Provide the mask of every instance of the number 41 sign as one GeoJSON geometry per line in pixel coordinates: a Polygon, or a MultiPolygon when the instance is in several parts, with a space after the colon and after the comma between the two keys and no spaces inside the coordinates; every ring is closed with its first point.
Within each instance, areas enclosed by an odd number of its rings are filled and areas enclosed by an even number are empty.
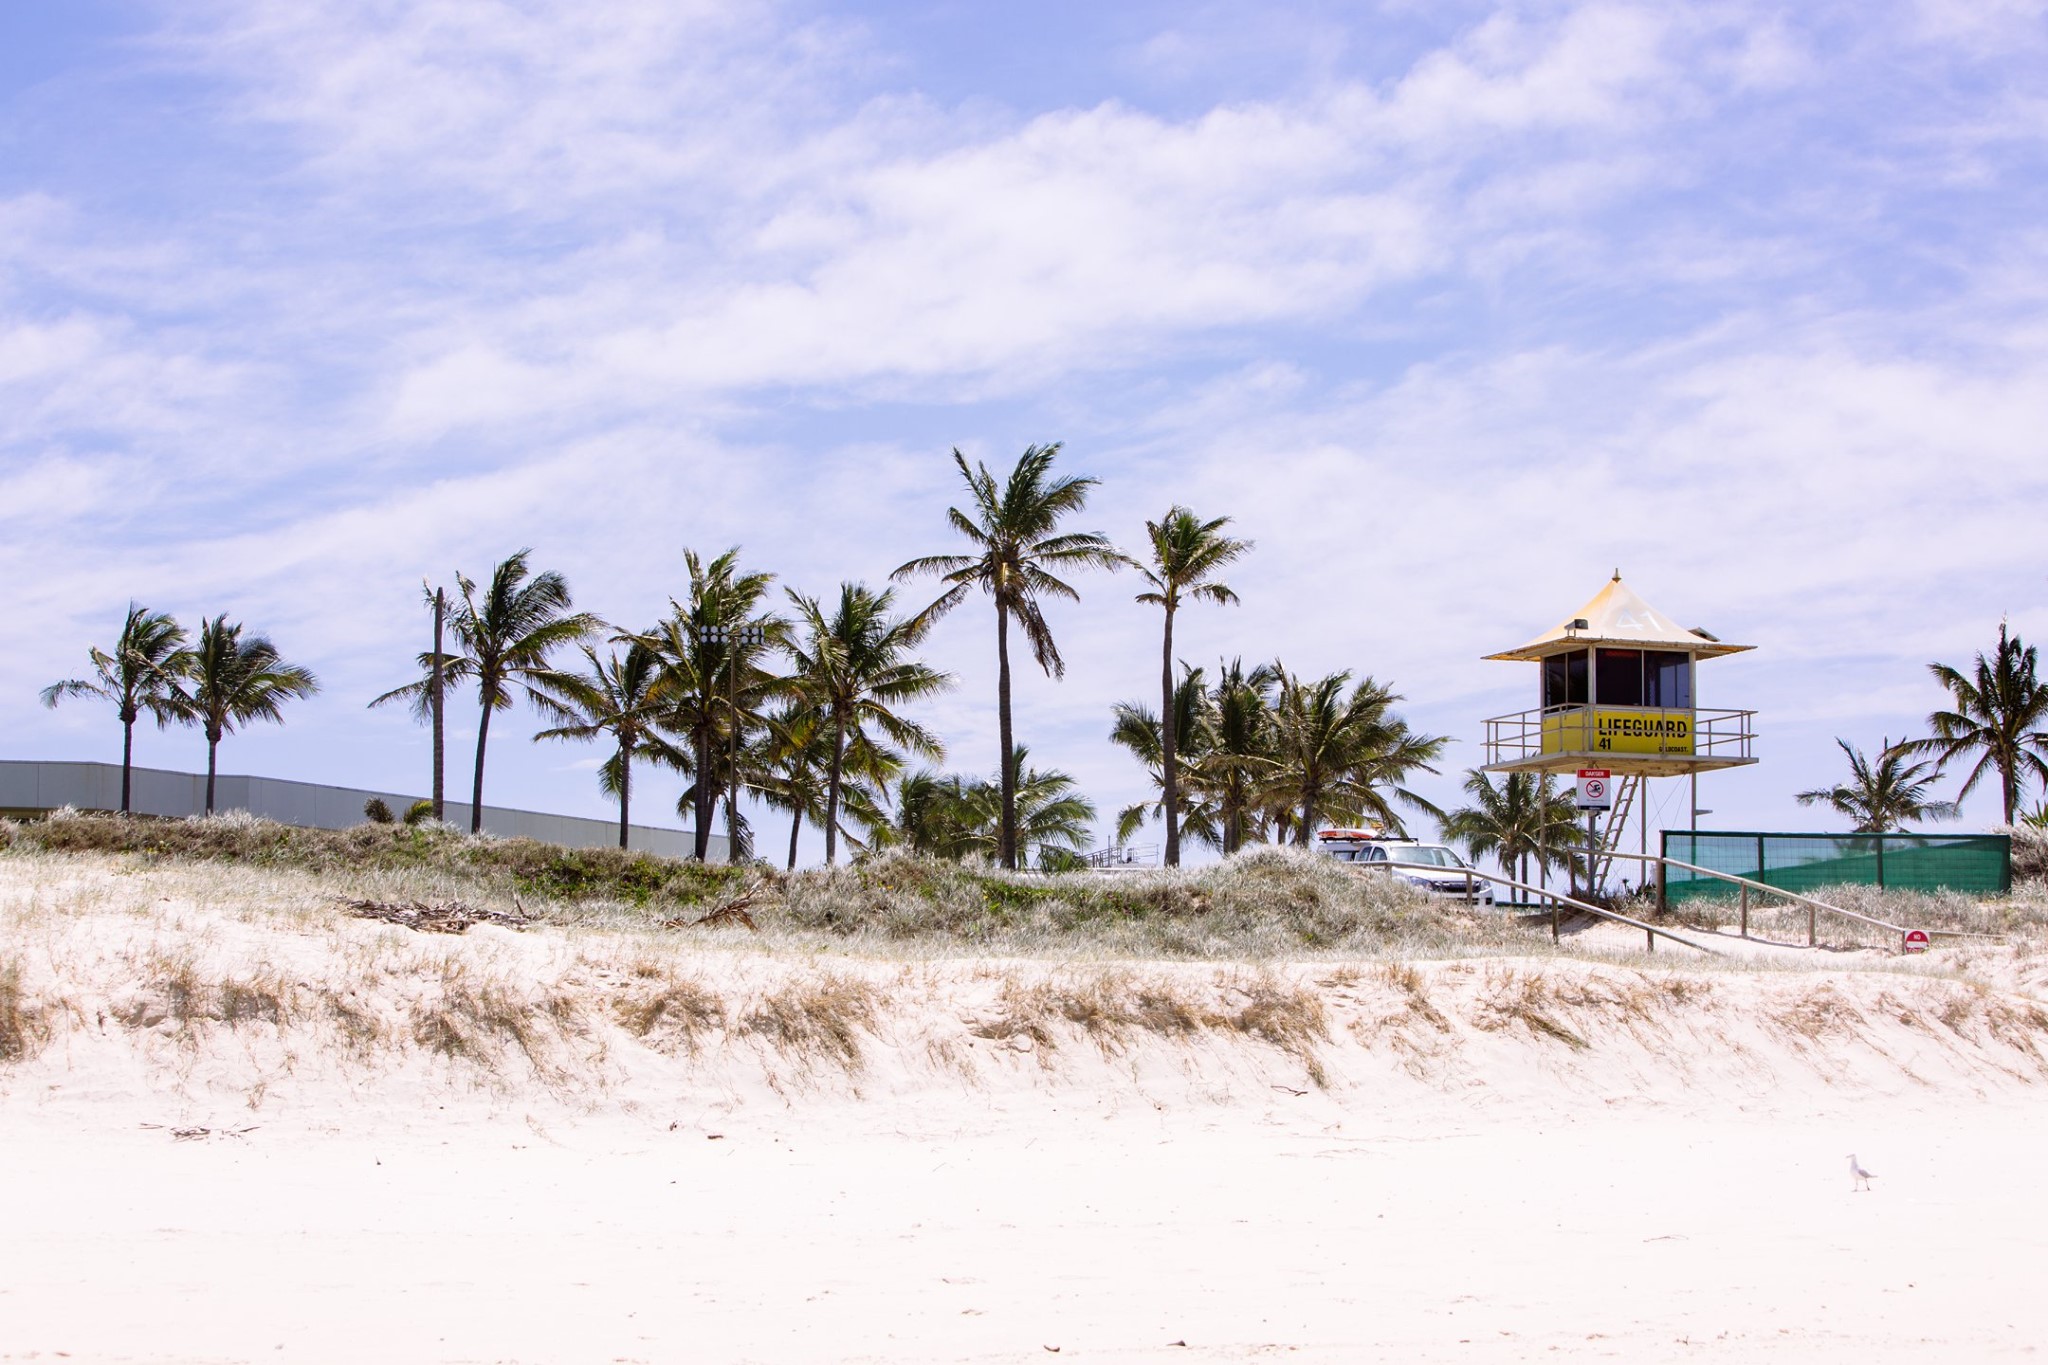
{"type": "Polygon", "coordinates": [[[1582,769],[1577,771],[1576,805],[1579,810],[1608,810],[1612,807],[1611,778],[1610,771],[1605,769],[1582,769]]]}

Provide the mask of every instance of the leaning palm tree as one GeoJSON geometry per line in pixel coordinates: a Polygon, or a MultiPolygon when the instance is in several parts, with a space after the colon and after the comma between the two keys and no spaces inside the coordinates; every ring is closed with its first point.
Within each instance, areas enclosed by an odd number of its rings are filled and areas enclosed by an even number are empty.
{"type": "Polygon", "coordinates": [[[706,859],[720,792],[728,794],[728,838],[738,838],[743,821],[730,795],[747,735],[763,730],[767,705],[788,695],[788,682],[764,667],[764,661],[786,642],[787,623],[779,617],[761,614],[760,607],[774,581],[773,573],[740,571],[738,546],[706,562],[693,550],[684,551],[690,582],[687,602],[671,599],[669,616],[642,638],[661,658],[662,675],[657,687],[663,713],[662,727],[682,741],[667,750],[667,761],[692,777],[677,813],[690,815],[694,826],[694,857],[706,859]]]}
{"type": "Polygon", "coordinates": [[[899,715],[893,708],[936,695],[952,687],[952,677],[908,656],[930,628],[930,615],[907,619],[890,616],[894,590],[875,593],[862,584],[845,583],[830,614],[815,598],[788,591],[803,634],[786,645],[794,665],[794,684],[824,712],[831,742],[823,825],[828,865],[836,861],[840,800],[849,744],[874,747],[877,735],[902,752],[935,759],[943,756],[943,744],[924,727],[899,715]]]}
{"type": "Polygon", "coordinates": [[[1119,844],[1126,842],[1154,815],[1200,843],[1213,847],[1221,845],[1220,813],[1216,802],[1197,779],[1181,785],[1174,794],[1172,807],[1168,805],[1164,740],[1169,729],[1184,741],[1179,757],[1195,777],[1213,744],[1209,693],[1205,686],[1203,670],[1182,665],[1182,679],[1173,692],[1168,725],[1147,706],[1127,701],[1115,705],[1110,740],[1133,754],[1147,769],[1158,796],[1150,801],[1140,801],[1123,809],[1118,816],[1115,835],[1119,844]]]}
{"type": "Polygon", "coordinates": [[[130,814],[134,724],[146,710],[162,727],[178,716],[179,676],[191,657],[183,648],[188,635],[169,614],[154,612],[131,601],[123,626],[111,654],[94,647],[88,649],[94,677],[59,681],[41,690],[41,701],[53,709],[63,698],[92,698],[112,703],[123,727],[121,813],[130,814]]]}
{"type": "Polygon", "coordinates": [[[1231,522],[1227,516],[1203,522],[1186,507],[1174,505],[1157,521],[1145,524],[1152,560],[1137,567],[1151,588],[1135,598],[1141,603],[1162,606],[1164,616],[1161,662],[1160,763],[1165,831],[1164,863],[1175,867],[1180,862],[1180,770],[1173,670],[1173,636],[1176,613],[1185,600],[1229,604],[1238,600],[1234,591],[1213,576],[1251,550],[1253,543],[1225,536],[1221,530],[1231,522]]]}
{"type": "Polygon", "coordinates": [[[1043,614],[1041,600],[1050,597],[1078,600],[1078,593],[1058,573],[1083,568],[1117,569],[1128,562],[1102,535],[1090,532],[1057,533],[1062,519],[1083,509],[1096,480],[1086,476],[1051,477],[1051,466],[1061,447],[1056,444],[1029,447],[1001,483],[982,462],[971,468],[957,447],[951,454],[970,492],[971,512],[949,507],[947,520],[970,544],[974,553],[927,556],[907,562],[894,572],[895,579],[934,574],[946,588],[918,619],[933,620],[954,608],[976,587],[993,599],[997,614],[998,704],[1001,800],[999,858],[1003,867],[1015,869],[1018,856],[1016,786],[1010,758],[1014,749],[1008,633],[1012,616],[1020,623],[1035,660],[1050,677],[1064,676],[1064,664],[1043,614]]]}
{"type": "Polygon", "coordinates": [[[1929,789],[1940,773],[1938,761],[1909,762],[1910,754],[1906,746],[1885,741],[1874,762],[1841,738],[1836,741],[1850,763],[1850,780],[1832,787],[1796,793],[1795,798],[1800,805],[1824,804],[1854,822],[1854,833],[1881,833],[1898,830],[1909,820],[1941,821],[1960,817],[1961,811],[1958,803],[1932,799],[1929,789]]]}
{"type": "Polygon", "coordinates": [[[650,754],[659,705],[656,687],[660,674],[660,659],[644,642],[625,636],[626,652],[601,657],[589,645],[581,646],[588,668],[580,674],[554,673],[536,680],[564,722],[536,733],[535,739],[613,739],[615,752],[599,767],[600,790],[619,801],[619,848],[629,848],[632,761],[650,754]]]}
{"type": "Polygon", "coordinates": [[[1462,844],[1474,858],[1493,856],[1505,874],[1526,885],[1530,883],[1530,864],[1533,859],[1539,876],[1553,866],[1572,866],[1570,851],[1583,845],[1587,837],[1571,794],[1557,788],[1553,774],[1509,773],[1497,788],[1486,773],[1476,770],[1469,772],[1463,788],[1473,797],[1473,804],[1447,813],[1441,824],[1445,838],[1462,844]]]}
{"type": "Polygon", "coordinates": [[[202,726],[208,745],[205,812],[214,813],[218,746],[223,738],[251,720],[281,721],[284,701],[314,695],[320,689],[316,676],[306,668],[286,662],[269,639],[260,635],[243,638],[243,624],[229,622],[224,614],[204,622],[187,668],[188,687],[177,703],[178,718],[202,726]]]}
{"type": "Polygon", "coordinates": [[[1399,696],[1368,677],[1347,691],[1352,675],[1346,670],[1313,680],[1299,679],[1281,669],[1275,713],[1276,767],[1270,788],[1288,814],[1294,843],[1306,847],[1318,825],[1331,818],[1370,818],[1398,832],[1402,827],[1392,799],[1432,815],[1440,814],[1430,802],[1400,785],[1412,771],[1436,771],[1431,765],[1448,740],[1416,733],[1390,711],[1399,696]]]}
{"type": "Polygon", "coordinates": [[[1990,771],[1997,774],[2003,806],[2003,824],[2012,825],[2023,789],[2032,781],[2048,782],[2048,686],[2038,677],[2036,648],[2025,645],[2001,623],[1996,653],[1989,659],[1979,652],[1972,676],[1939,662],[1928,665],[1938,682],[1950,692],[1954,706],[1929,715],[1933,737],[1905,743],[1908,753],[1933,753],[1941,766],[1979,754],[1958,795],[1966,798],[1990,771]]]}

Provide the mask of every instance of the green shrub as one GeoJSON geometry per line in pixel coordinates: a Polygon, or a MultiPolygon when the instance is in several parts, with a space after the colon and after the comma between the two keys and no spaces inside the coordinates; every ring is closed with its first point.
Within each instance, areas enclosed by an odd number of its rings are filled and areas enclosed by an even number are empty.
{"type": "Polygon", "coordinates": [[[380,797],[371,797],[364,805],[364,815],[371,823],[386,825],[394,823],[394,815],[389,805],[380,797]]]}

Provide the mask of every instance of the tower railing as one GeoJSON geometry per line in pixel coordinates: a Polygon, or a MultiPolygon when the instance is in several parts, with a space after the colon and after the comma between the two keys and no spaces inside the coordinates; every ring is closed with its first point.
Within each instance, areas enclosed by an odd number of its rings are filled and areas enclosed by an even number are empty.
{"type": "Polygon", "coordinates": [[[1589,757],[1691,759],[1724,764],[1754,760],[1755,711],[1583,705],[1539,707],[1486,720],[1486,762],[1490,765],[1520,762],[1549,755],[1583,755],[1589,757]],[[1678,734],[1682,721],[1684,742],[1657,740],[1624,741],[1629,747],[1609,747],[1615,742],[1598,731],[1601,717],[1617,718],[1638,735],[1678,734]]]}

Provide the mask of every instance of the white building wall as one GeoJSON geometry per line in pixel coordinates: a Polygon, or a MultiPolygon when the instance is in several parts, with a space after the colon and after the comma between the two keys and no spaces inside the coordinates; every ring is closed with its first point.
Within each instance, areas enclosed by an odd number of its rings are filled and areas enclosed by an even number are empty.
{"type": "MultiPolygon", "coordinates": [[[[262,818],[309,828],[340,829],[364,823],[364,804],[381,797],[397,816],[421,797],[242,775],[220,775],[216,780],[216,810],[241,810],[262,818]]],[[[116,811],[120,808],[121,768],[115,763],[0,760],[0,815],[38,815],[69,806],[82,811],[116,811]]],[[[502,837],[522,837],[572,847],[616,847],[618,832],[617,820],[605,820],[485,806],[483,830],[502,837]]],[[[205,775],[139,767],[132,769],[131,808],[138,814],[177,818],[201,815],[205,808],[205,775]]],[[[675,857],[690,856],[693,841],[688,831],[634,824],[629,827],[631,848],[675,857]]],[[[466,830],[472,813],[469,803],[448,801],[443,804],[448,821],[466,830]]],[[[714,833],[708,853],[715,862],[724,860],[728,841],[714,833]]]]}

